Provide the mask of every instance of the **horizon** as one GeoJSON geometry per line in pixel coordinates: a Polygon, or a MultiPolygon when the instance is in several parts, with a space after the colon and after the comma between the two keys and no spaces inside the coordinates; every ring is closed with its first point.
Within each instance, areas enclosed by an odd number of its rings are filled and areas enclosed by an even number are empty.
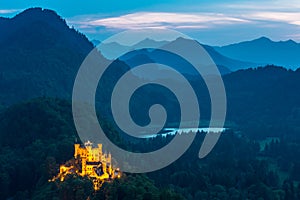
{"type": "Polygon", "coordinates": [[[72,26],[84,34],[91,40],[93,39],[102,41],[114,34],[127,29],[132,29],[149,27],[156,28],[167,28],[179,31],[195,39],[203,44],[208,44],[214,46],[222,46],[246,41],[250,41],[262,37],[266,37],[274,41],[286,41],[290,39],[296,42],[300,41],[300,24],[299,20],[300,16],[297,11],[300,6],[299,1],[293,1],[288,3],[281,0],[273,1],[268,0],[260,1],[244,1],[240,0],[214,1],[213,3],[206,1],[197,2],[193,0],[183,2],[171,0],[140,2],[129,1],[125,2],[118,1],[110,2],[93,2],[89,0],[83,3],[67,0],[63,2],[41,2],[34,0],[26,1],[16,0],[20,3],[12,3],[7,0],[1,2],[0,17],[11,17],[29,8],[36,7],[53,10],[66,20],[69,26],[72,26]]]}
{"type": "MultiPolygon", "coordinates": [[[[226,46],[238,44],[246,42],[252,42],[257,40],[266,39],[271,41],[272,42],[276,43],[283,42],[287,42],[291,41],[296,43],[298,44],[300,43],[296,41],[291,39],[284,40],[280,40],[276,41],[269,38],[265,36],[261,36],[257,38],[255,38],[250,40],[240,41],[233,43],[226,44],[222,46],[214,46],[209,44],[205,44],[201,43],[202,45],[206,45],[214,47],[224,47],[226,46]]],[[[133,44],[134,45],[136,45],[143,41],[147,40],[151,40],[155,42],[171,42],[176,40],[182,37],[177,37],[177,38],[170,40],[166,40],[162,39],[162,40],[159,39],[147,38],[138,42],[133,44]]],[[[112,41],[114,42],[109,42],[104,44],[116,43],[123,46],[132,46],[130,45],[123,44],[115,41],[112,41]]],[[[91,38],[93,39],[88,38],[93,44],[93,41],[101,43],[102,41],[95,39],[91,38]]],[[[190,38],[186,38],[184,39],[188,39],[190,38]]],[[[196,38],[195,40],[197,41],[196,38]]],[[[192,39],[194,39],[193,37],[192,39]]]]}
{"type": "MultiPolygon", "coordinates": [[[[288,38],[283,40],[275,40],[267,36],[263,35],[254,38],[246,40],[237,41],[232,43],[228,43],[221,45],[216,45],[205,43],[200,42],[197,38],[191,38],[189,39],[193,39],[199,42],[204,45],[214,46],[216,47],[220,47],[237,44],[245,42],[251,42],[257,40],[264,39],[264,38],[269,40],[273,42],[286,42],[291,41],[295,42],[299,44],[299,41],[297,41],[291,38],[289,40],[288,38]]],[[[2,13],[0,11],[0,17],[12,19],[13,18],[17,15],[29,9],[36,8],[46,9],[50,10],[55,11],[57,15],[58,15],[64,19],[65,19],[67,24],[70,28],[73,27],[77,30],[82,33],[92,42],[94,41],[101,42],[106,39],[110,37],[109,35],[108,37],[101,40],[96,38],[90,37],[89,38],[89,34],[87,34],[81,31],[75,27],[70,24],[66,19],[54,10],[46,8],[38,7],[31,7],[23,10],[19,10],[18,12],[9,13],[9,14],[10,15],[4,14],[8,16],[1,16],[2,13]]],[[[160,39],[146,38],[157,42],[162,41],[167,41],[169,42],[174,41],[181,37],[175,37],[171,39],[170,38],[166,39],[160,39]]],[[[116,42],[117,43],[121,45],[128,46],[128,45],[116,42]]],[[[140,41],[136,43],[137,44],[143,40],[140,41]]]]}

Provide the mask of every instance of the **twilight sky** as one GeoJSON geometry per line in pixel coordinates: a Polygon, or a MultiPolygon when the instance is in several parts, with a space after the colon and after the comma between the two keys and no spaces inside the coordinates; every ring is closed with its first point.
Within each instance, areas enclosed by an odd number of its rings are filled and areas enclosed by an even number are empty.
{"type": "Polygon", "coordinates": [[[212,45],[223,45],[257,38],[263,36],[268,37],[276,41],[292,39],[300,43],[300,0],[294,0],[287,1],[283,0],[254,0],[250,1],[242,0],[154,0],[48,0],[1,0],[0,5],[0,16],[11,17],[22,10],[32,7],[41,7],[55,10],[60,15],[67,20],[68,24],[79,30],[85,34],[91,39],[96,39],[103,40],[113,34],[126,29],[147,28],[170,28],[184,33],[198,40],[199,42],[212,45]]]}

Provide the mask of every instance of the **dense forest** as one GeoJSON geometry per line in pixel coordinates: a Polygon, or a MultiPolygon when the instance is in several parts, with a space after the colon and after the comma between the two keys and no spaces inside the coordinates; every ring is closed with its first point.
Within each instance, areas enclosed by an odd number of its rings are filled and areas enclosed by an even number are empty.
{"type": "MultiPolygon", "coordinates": [[[[146,174],[126,174],[120,179],[105,184],[100,191],[94,192],[92,188],[92,183],[89,179],[70,175],[65,182],[48,182],[48,180],[58,173],[59,165],[73,157],[73,145],[77,137],[72,120],[70,103],[63,100],[47,98],[39,98],[24,103],[18,104],[8,108],[1,113],[0,120],[1,145],[0,156],[1,165],[0,194],[5,199],[9,197],[16,199],[85,199],[89,197],[93,199],[248,199],[299,199],[300,195],[299,172],[300,141],[296,132],[285,132],[275,133],[273,138],[268,137],[272,134],[267,132],[265,139],[253,139],[253,134],[249,136],[240,128],[233,128],[223,133],[220,140],[214,150],[204,160],[197,157],[199,148],[203,140],[203,134],[198,134],[192,145],[182,157],[170,166],[158,171],[146,174]]],[[[135,151],[146,151],[154,148],[158,148],[172,139],[172,137],[159,137],[152,139],[142,139],[139,143],[122,140],[116,131],[104,120],[102,124],[110,134],[112,140],[119,144],[135,151]]],[[[254,133],[259,133],[260,127],[252,127],[254,133]]]]}

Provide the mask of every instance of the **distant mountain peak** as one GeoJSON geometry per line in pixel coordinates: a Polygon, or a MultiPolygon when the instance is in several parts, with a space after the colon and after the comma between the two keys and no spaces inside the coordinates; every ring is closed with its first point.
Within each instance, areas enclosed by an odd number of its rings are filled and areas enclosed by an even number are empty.
{"type": "Polygon", "coordinates": [[[281,41],[289,44],[296,44],[298,43],[291,39],[285,41],[281,41]]]}
{"type": "Polygon", "coordinates": [[[176,38],[174,41],[172,41],[170,42],[165,45],[165,47],[172,48],[178,48],[176,47],[184,45],[186,47],[189,45],[194,45],[199,42],[195,41],[197,40],[193,40],[188,38],[181,37],[176,38]]]}
{"type": "Polygon", "coordinates": [[[250,41],[249,42],[261,41],[262,42],[274,43],[274,44],[278,43],[285,44],[283,43],[288,44],[297,44],[297,42],[295,42],[295,41],[291,39],[279,41],[274,41],[264,36],[262,37],[261,37],[257,39],[250,41]]]}
{"type": "Polygon", "coordinates": [[[146,47],[147,48],[158,48],[168,43],[167,41],[159,41],[149,38],[144,38],[146,39],[142,40],[136,44],[132,46],[134,49],[138,49],[146,47]]]}
{"type": "MultiPolygon", "coordinates": [[[[273,41],[267,37],[263,36],[257,39],[256,40],[261,41],[273,41]]],[[[255,41],[255,40],[254,40],[254,41],[255,41]]]]}
{"type": "Polygon", "coordinates": [[[145,38],[145,39],[141,41],[142,43],[142,41],[147,42],[158,42],[156,40],[149,38],[145,38]]]}
{"type": "Polygon", "coordinates": [[[182,37],[180,37],[176,38],[177,39],[173,42],[180,42],[185,41],[183,42],[190,41],[194,41],[194,40],[182,37]]]}

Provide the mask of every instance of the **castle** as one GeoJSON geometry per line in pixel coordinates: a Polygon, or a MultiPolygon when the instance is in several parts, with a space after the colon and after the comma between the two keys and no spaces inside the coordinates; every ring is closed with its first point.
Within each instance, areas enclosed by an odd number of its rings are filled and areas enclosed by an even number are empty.
{"type": "Polygon", "coordinates": [[[64,181],[65,177],[69,174],[76,174],[82,176],[87,176],[93,181],[93,185],[95,190],[99,190],[103,183],[107,181],[111,180],[115,178],[120,178],[121,174],[120,169],[112,167],[112,159],[111,154],[103,154],[102,149],[102,144],[98,144],[97,147],[93,147],[93,144],[89,141],[82,146],[79,144],[74,144],[75,151],[74,154],[74,159],[71,160],[60,166],[60,170],[58,175],[51,180],[52,181],[57,180],[55,179],[60,179],[60,181],[64,181]]]}

